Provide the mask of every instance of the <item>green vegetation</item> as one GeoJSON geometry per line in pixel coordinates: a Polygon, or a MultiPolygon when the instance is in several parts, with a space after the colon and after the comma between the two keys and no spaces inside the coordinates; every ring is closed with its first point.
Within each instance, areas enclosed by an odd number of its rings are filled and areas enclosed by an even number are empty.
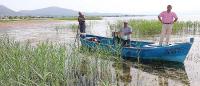
{"type": "MultiPolygon", "coordinates": [[[[96,16],[86,16],[86,20],[102,20],[102,17],[96,16]]],[[[77,20],[77,17],[62,17],[60,18],[53,18],[56,20],[77,20]]]]}
{"type": "MultiPolygon", "coordinates": [[[[74,23],[70,24],[64,25],[57,25],[54,27],[52,28],[56,29],[57,32],[62,29],[70,29],[74,32],[76,32],[79,26],[78,24],[74,23]]],[[[93,29],[94,27],[94,23],[96,22],[92,21],[88,21],[90,22],[86,23],[86,28],[89,29],[93,29]]]]}
{"type": "MultiPolygon", "coordinates": [[[[7,16],[3,17],[0,17],[0,21],[11,21],[26,20],[45,20],[49,19],[52,20],[50,19],[57,20],[77,20],[77,17],[53,17],[49,16],[45,17],[40,16],[42,17],[38,16],[39,17],[35,16],[7,16]]],[[[86,16],[86,20],[102,20],[102,17],[98,16],[86,16]]]]}
{"type": "Polygon", "coordinates": [[[64,76],[64,72],[65,62],[67,54],[66,50],[66,46],[62,45],[57,45],[59,44],[54,45],[51,43],[42,43],[38,44],[35,48],[31,46],[28,42],[24,44],[11,40],[7,37],[1,37],[0,40],[0,60],[1,58],[0,65],[0,85],[3,86],[12,86],[19,85],[21,86],[26,85],[30,86],[34,85],[65,85],[66,83],[65,81],[66,77],[64,76]]]}
{"type": "MultiPolygon", "coordinates": [[[[155,35],[160,34],[162,26],[162,24],[157,20],[137,20],[133,19],[128,21],[130,26],[134,29],[133,30],[136,34],[132,34],[135,36],[137,34],[138,35],[141,37],[142,36],[151,36],[155,35]]],[[[173,34],[175,34],[183,30],[195,30],[200,27],[200,22],[196,21],[195,22],[189,21],[179,21],[181,22],[176,22],[173,27],[173,34]]],[[[114,24],[108,24],[110,27],[112,31],[119,31],[119,28],[120,30],[123,26],[123,21],[118,21],[114,24]]]]}
{"type": "Polygon", "coordinates": [[[76,24],[71,24],[67,25],[58,25],[54,27],[54,28],[57,32],[62,29],[67,29],[68,28],[72,30],[74,32],[76,32],[78,28],[78,25],[76,24]]]}
{"type": "Polygon", "coordinates": [[[70,28],[75,32],[78,28],[79,26],[76,24],[72,24],[68,25],[68,28],[70,28]]]}
{"type": "Polygon", "coordinates": [[[44,86],[48,85],[53,86],[66,86],[83,85],[85,82],[86,86],[90,84],[103,86],[107,85],[111,85],[109,84],[112,83],[111,75],[112,75],[109,69],[110,68],[109,64],[111,60],[104,60],[99,58],[109,59],[117,57],[112,57],[108,55],[103,52],[93,53],[87,49],[83,48],[81,50],[76,48],[73,46],[67,46],[64,44],[54,44],[50,42],[39,43],[36,47],[31,46],[29,42],[22,43],[12,40],[5,36],[1,37],[0,38],[0,74],[0,85],[3,86],[17,86],[15,85],[22,86],[44,86]]]}
{"type": "Polygon", "coordinates": [[[35,16],[3,16],[5,17],[0,17],[0,22],[9,21],[13,21],[26,20],[41,20],[50,19],[54,17],[43,17],[37,16],[39,17],[35,16]]]}

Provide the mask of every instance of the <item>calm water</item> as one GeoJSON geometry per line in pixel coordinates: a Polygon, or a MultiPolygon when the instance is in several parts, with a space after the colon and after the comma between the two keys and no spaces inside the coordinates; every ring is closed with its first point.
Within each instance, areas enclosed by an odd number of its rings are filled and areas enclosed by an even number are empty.
{"type": "MultiPolygon", "coordinates": [[[[188,41],[189,37],[194,37],[195,39],[194,43],[184,63],[185,64],[171,63],[158,63],[146,62],[144,63],[132,61],[116,63],[115,61],[106,60],[98,59],[94,59],[80,60],[81,65],[87,70],[87,66],[90,66],[96,64],[96,70],[93,75],[89,74],[88,75],[81,71],[83,73],[80,75],[78,75],[79,78],[77,83],[68,85],[81,85],[86,86],[91,85],[97,85],[95,83],[102,79],[108,79],[109,85],[136,86],[189,86],[187,85],[194,86],[199,86],[200,82],[200,48],[200,40],[199,35],[174,35],[172,38],[173,41],[188,41]]],[[[32,24],[18,24],[9,25],[5,27],[0,27],[0,34],[8,34],[9,37],[22,42],[30,40],[33,46],[34,45],[40,42],[48,40],[54,42],[58,43],[62,43],[73,44],[75,40],[76,34],[77,33],[70,29],[71,28],[64,27],[70,24],[78,23],[75,21],[56,21],[54,22],[49,22],[43,23],[35,22],[32,24]],[[55,29],[59,25],[65,28],[55,29]]],[[[108,22],[112,23],[117,20],[140,19],[157,19],[157,16],[152,16],[148,17],[143,17],[105,17],[103,20],[87,21],[88,26],[87,33],[99,35],[104,36],[111,36],[110,30],[107,25],[108,22]]],[[[200,16],[180,16],[180,20],[184,21],[189,20],[195,21],[200,20],[200,16]]],[[[76,76],[78,74],[67,71],[72,75],[76,76]]],[[[158,37],[156,37],[151,40],[157,42],[158,37]]],[[[87,55],[84,57],[92,57],[87,55]]],[[[96,56],[91,56],[94,57],[96,56]]]]}

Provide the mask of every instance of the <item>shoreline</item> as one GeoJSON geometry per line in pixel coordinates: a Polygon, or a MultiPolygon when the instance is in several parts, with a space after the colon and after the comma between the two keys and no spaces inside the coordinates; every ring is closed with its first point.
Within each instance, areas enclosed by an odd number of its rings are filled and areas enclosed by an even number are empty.
{"type": "Polygon", "coordinates": [[[51,24],[49,25],[56,23],[63,22],[63,20],[52,20],[49,19],[45,20],[21,20],[13,21],[7,20],[9,21],[2,21],[4,22],[0,21],[0,30],[5,29],[11,29],[17,27],[28,27],[33,26],[33,27],[37,26],[41,26],[45,24],[51,24]]]}

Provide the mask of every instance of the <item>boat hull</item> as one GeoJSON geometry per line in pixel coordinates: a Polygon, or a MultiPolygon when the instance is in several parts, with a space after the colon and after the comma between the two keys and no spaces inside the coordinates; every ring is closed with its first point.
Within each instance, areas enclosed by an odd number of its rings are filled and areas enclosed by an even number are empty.
{"type": "Polygon", "coordinates": [[[129,47],[122,48],[121,55],[125,58],[134,58],[147,59],[160,60],[169,61],[184,62],[185,59],[192,45],[192,43],[174,43],[174,44],[166,46],[155,46],[147,47],[145,46],[141,48],[142,47],[137,48],[133,47],[135,48],[127,48],[129,47]]]}
{"type": "Polygon", "coordinates": [[[91,35],[86,35],[86,37],[84,38],[80,38],[80,39],[82,46],[95,49],[99,49],[111,52],[116,54],[120,54],[123,58],[127,59],[128,58],[136,59],[138,58],[142,59],[155,60],[172,61],[181,62],[183,63],[192,45],[192,43],[191,42],[179,43],[175,43],[168,45],[164,46],[160,46],[155,44],[151,42],[137,41],[131,41],[131,47],[123,47],[119,48],[116,44],[115,40],[112,38],[103,37],[99,36],[91,35]],[[91,41],[88,40],[89,37],[94,37],[101,41],[99,43],[91,41]]]}

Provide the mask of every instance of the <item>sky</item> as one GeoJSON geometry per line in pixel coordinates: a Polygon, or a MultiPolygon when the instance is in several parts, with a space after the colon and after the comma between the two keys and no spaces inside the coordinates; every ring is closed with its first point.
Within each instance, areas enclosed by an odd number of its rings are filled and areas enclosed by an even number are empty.
{"type": "Polygon", "coordinates": [[[135,14],[158,14],[162,11],[166,10],[166,6],[169,4],[171,4],[173,8],[172,10],[177,13],[180,14],[200,14],[200,5],[199,7],[200,0],[0,0],[0,5],[3,5],[11,9],[16,11],[23,10],[32,10],[37,9],[54,6],[70,9],[76,10],[77,11],[88,12],[92,12],[111,13],[116,13],[135,14]]]}

